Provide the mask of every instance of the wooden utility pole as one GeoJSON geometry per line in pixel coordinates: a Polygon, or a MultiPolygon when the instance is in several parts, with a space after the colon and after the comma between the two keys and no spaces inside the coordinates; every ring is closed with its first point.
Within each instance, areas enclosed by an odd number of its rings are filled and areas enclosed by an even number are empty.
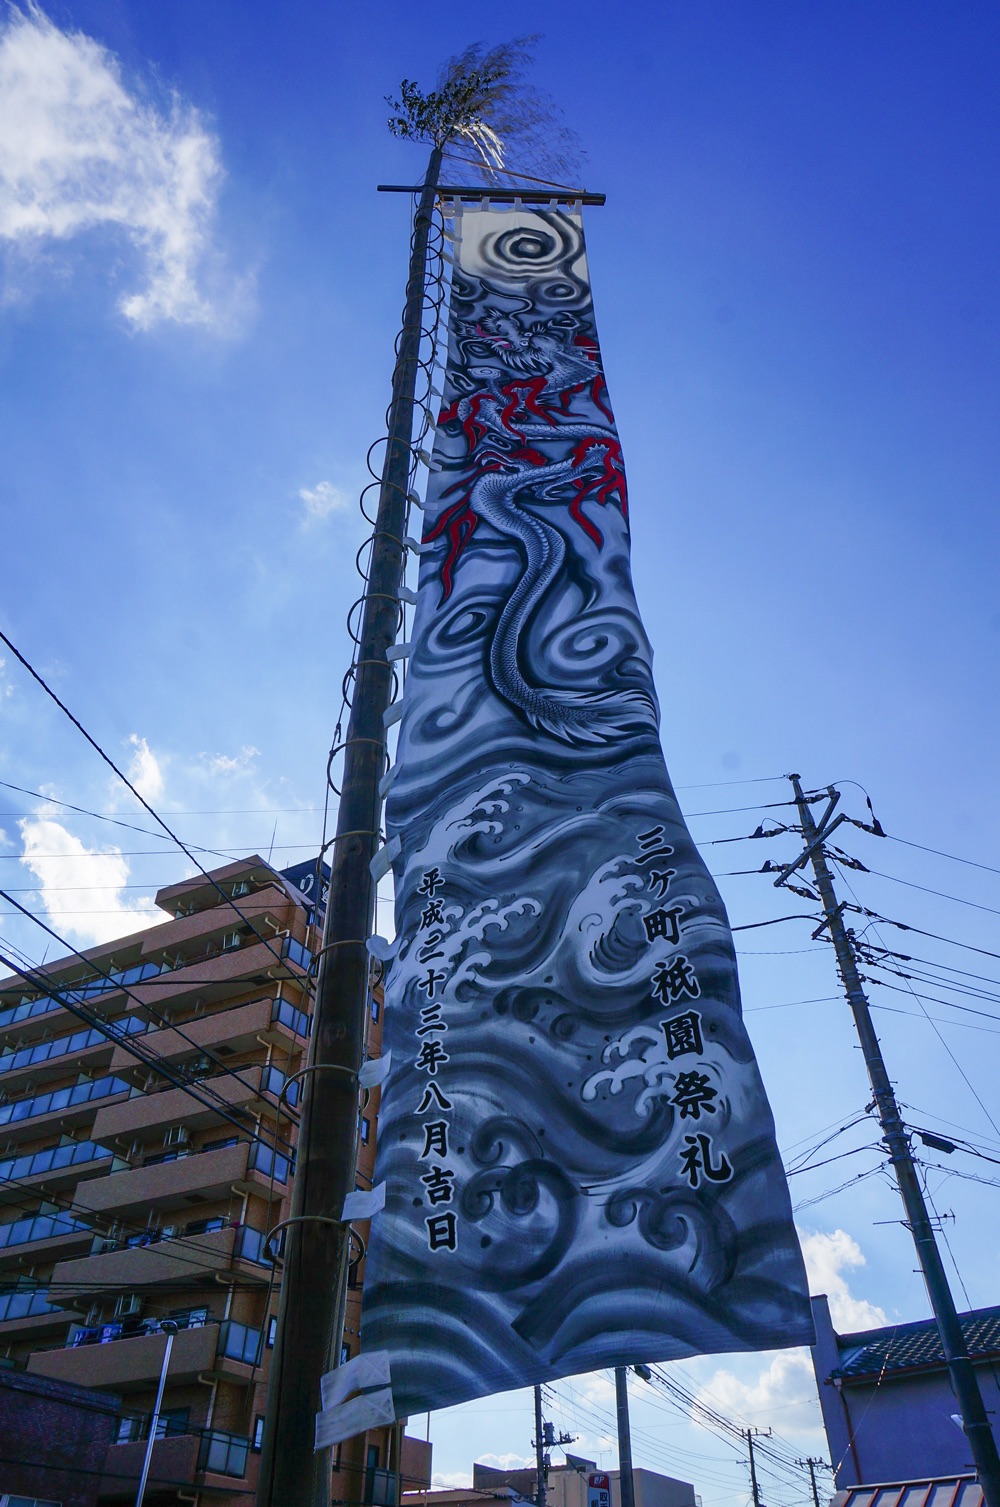
{"type": "Polygon", "coordinates": [[[351,1228],[340,1219],[346,1195],[354,1190],[359,1110],[357,1074],[362,1064],[369,967],[366,943],[372,933],[375,889],[369,866],[377,851],[382,803],[378,785],[386,769],[386,732],[382,718],[391,698],[392,667],[385,654],[397,636],[415,393],[422,329],[428,243],[442,154],[433,148],[415,217],[403,325],[394,372],[387,441],[358,648],[351,710],[344,752],[344,771],[316,990],[310,1055],[306,1072],[291,1217],[287,1223],[278,1326],[272,1358],[257,1500],[259,1507],[330,1507],[330,1451],[314,1451],[314,1417],[320,1406],[320,1378],[338,1363],[342,1341],[351,1228]]]}
{"type": "Polygon", "coordinates": [[[845,925],[826,858],[824,840],[841,818],[831,819],[840,795],[832,786],[825,792],[830,804],[817,825],[798,775],[790,775],[806,848],[774,883],[782,886],[794,872],[809,861],[823,908],[825,926],[829,928],[840,974],[855,1021],[875,1101],[875,1107],[900,1194],[933,1311],[952,1386],[959,1407],[986,1507],[1000,1507],[1000,1458],[965,1341],[921,1187],[907,1131],[902,1120],[859,975],[852,939],[845,925]]]}

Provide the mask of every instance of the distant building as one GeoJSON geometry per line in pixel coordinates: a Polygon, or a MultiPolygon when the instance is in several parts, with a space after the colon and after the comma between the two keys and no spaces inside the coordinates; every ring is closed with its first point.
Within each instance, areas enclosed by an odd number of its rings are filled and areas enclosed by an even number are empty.
{"type": "Polygon", "coordinates": [[[108,1449],[116,1435],[121,1407],[121,1397],[9,1370],[0,1372],[0,1501],[34,1502],[40,1498],[63,1507],[95,1507],[99,1497],[108,1449]]]}
{"type": "MultiPolygon", "coordinates": [[[[635,1507],[696,1507],[696,1495],[693,1485],[637,1466],[633,1471],[635,1507]]],[[[550,1466],[547,1478],[547,1507],[587,1507],[587,1473],[567,1465],[550,1466]]],[[[505,1487],[532,1501],[535,1497],[536,1471],[530,1468],[507,1472],[476,1463],[473,1468],[473,1487],[481,1491],[493,1491],[505,1487]]],[[[612,1507],[621,1507],[620,1473],[616,1470],[605,1472],[610,1478],[612,1507]]]]}
{"type": "MultiPolygon", "coordinates": [[[[825,1427],[838,1490],[834,1507],[898,1507],[904,1486],[912,1488],[905,1507],[978,1507],[981,1497],[968,1444],[951,1387],[935,1323],[931,1319],[842,1335],[834,1331],[826,1297],[813,1298],[817,1337],[812,1356],[825,1427]]],[[[1000,1443],[1000,1306],[959,1315],[995,1435],[1000,1443]]]]}
{"type": "MultiPolygon", "coordinates": [[[[281,873],[255,855],[160,890],[156,903],[171,917],[159,925],[44,965],[45,988],[28,988],[17,978],[0,979],[0,1363],[21,1374],[120,1395],[122,1412],[106,1457],[100,1503],[133,1501],[165,1346],[162,1320],[172,1318],[177,1330],[147,1496],[149,1506],[193,1500],[248,1507],[256,1480],[280,1285],[264,1236],[289,1215],[301,1084],[311,1026],[310,964],[320,944],[310,864],[281,873]],[[125,1040],[164,1061],[174,1083],[126,1050],[125,1040]],[[113,1028],[117,1041],[81,1020],[63,1001],[71,1001],[113,1028]]],[[[345,1443],[336,1454],[334,1501],[387,1503],[396,1485],[389,1430],[384,1428],[345,1443]]],[[[365,1186],[373,1174],[378,1090],[362,1110],[358,1179],[365,1186]]],[[[348,1293],[344,1354],[359,1347],[361,1246],[348,1293]]],[[[402,1461],[415,1486],[429,1480],[429,1447],[407,1440],[402,1461]]],[[[367,1050],[377,1057],[381,1039],[380,998],[372,996],[367,1050]]],[[[22,1495],[68,1500],[40,1488],[22,1495]]]]}

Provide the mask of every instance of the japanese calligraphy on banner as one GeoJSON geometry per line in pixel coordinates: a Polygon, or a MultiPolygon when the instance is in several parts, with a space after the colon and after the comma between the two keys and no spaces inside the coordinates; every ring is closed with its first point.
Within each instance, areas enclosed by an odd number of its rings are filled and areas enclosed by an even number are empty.
{"type": "Polygon", "coordinates": [[[376,1177],[387,1182],[386,1210],[374,1220],[363,1289],[362,1348],[388,1351],[397,1417],[592,1368],[687,1355],[808,1344],[813,1338],[807,1288],[768,1104],[741,1016],[733,943],[722,901],[679,812],[661,751],[650,655],[631,586],[625,475],[596,336],[580,215],[572,211],[464,211],[456,204],[447,378],[427,497],[417,605],[386,829],[401,848],[394,863],[397,936],[386,985],[385,1037],[393,1062],[382,1096],[376,1177]]]}

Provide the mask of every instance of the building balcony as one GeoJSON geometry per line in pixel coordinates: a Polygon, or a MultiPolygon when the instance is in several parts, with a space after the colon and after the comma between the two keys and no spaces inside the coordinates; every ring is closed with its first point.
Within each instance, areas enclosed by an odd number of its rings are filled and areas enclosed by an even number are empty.
{"type": "MultiPolygon", "coordinates": [[[[189,1483],[209,1491],[214,1487],[222,1491],[239,1491],[239,1482],[245,1480],[253,1458],[249,1438],[219,1430],[193,1428],[187,1433],[169,1434],[154,1442],[147,1491],[154,1496],[158,1489],[189,1483]]],[[[134,1501],[145,1452],[147,1417],[135,1441],[113,1445],[108,1451],[105,1468],[107,1472],[100,1489],[101,1501],[134,1501]]]]}
{"type": "Polygon", "coordinates": [[[0,1263],[9,1262],[34,1261],[44,1254],[47,1258],[55,1259],[86,1247],[93,1242],[94,1232],[91,1226],[65,1213],[35,1215],[0,1225],[0,1263]]]}
{"type": "Polygon", "coordinates": [[[108,1099],[122,1100],[133,1091],[133,1085],[123,1079],[110,1075],[93,1080],[79,1083],[0,1105],[0,1134],[10,1142],[14,1140],[39,1139],[56,1131],[85,1125],[94,1115],[97,1104],[108,1099]]]}
{"type": "Polygon", "coordinates": [[[66,1008],[50,998],[39,998],[3,1008],[0,1012],[0,1043],[9,1040],[15,1043],[28,1042],[50,1035],[56,1030],[69,1029],[79,1021],[66,1008]]]}
{"type": "MultiPolygon", "coordinates": [[[[178,1486],[194,1485],[200,1442],[198,1435],[192,1434],[172,1435],[156,1440],[152,1450],[150,1472],[147,1483],[147,1496],[153,1500],[177,1500],[178,1486]]],[[[99,1493],[100,1501],[118,1501],[134,1503],[147,1443],[138,1441],[112,1445],[107,1452],[99,1493]]]]}
{"type": "Polygon", "coordinates": [[[24,1201],[26,1192],[48,1193],[70,1186],[78,1186],[81,1180],[106,1176],[109,1172],[128,1165],[109,1148],[84,1140],[0,1160],[0,1204],[24,1201]]]}
{"type": "MultiPolygon", "coordinates": [[[[65,1077],[68,1065],[75,1070],[82,1069],[99,1077],[101,1068],[107,1068],[116,1052],[116,1042],[103,1032],[90,1026],[0,1054],[0,1089],[9,1094],[20,1092],[25,1082],[30,1079],[33,1086],[65,1077]]],[[[133,1036],[145,1032],[145,1023],[137,1018],[125,1018],[119,1022],[109,1023],[107,1030],[123,1035],[133,1036]]],[[[135,1058],[121,1051],[122,1066],[132,1066],[135,1058]]]]}
{"type": "MultiPolygon", "coordinates": [[[[96,1290],[131,1292],[157,1285],[174,1286],[198,1279],[209,1280],[215,1273],[231,1267],[237,1230],[231,1226],[199,1234],[158,1240],[154,1243],[127,1245],[120,1249],[94,1253],[77,1259],[59,1261],[53,1269],[51,1281],[58,1284],[61,1298],[85,1297],[96,1290]]],[[[261,1270],[261,1280],[266,1281],[267,1273],[261,1270]]]]}
{"type": "MultiPolygon", "coordinates": [[[[161,1331],[126,1338],[113,1332],[121,1326],[111,1325],[100,1331],[85,1331],[86,1335],[107,1334],[107,1339],[36,1352],[29,1359],[28,1368],[30,1372],[92,1388],[116,1391],[135,1391],[153,1387],[159,1379],[166,1340],[161,1331]]],[[[170,1358],[169,1377],[172,1384],[196,1381],[200,1373],[212,1372],[215,1367],[220,1328],[218,1322],[179,1330],[175,1336],[170,1358]]]]}
{"type": "MultiPolygon", "coordinates": [[[[228,1057],[250,1051],[259,1046],[261,1038],[299,1046],[307,1031],[293,1029],[307,1021],[302,1012],[283,1001],[277,1001],[270,995],[247,1004],[188,1020],[177,1029],[163,1029],[152,1032],[146,1038],[146,1048],[169,1062],[191,1054],[193,1047],[212,1051],[219,1056],[228,1057]]],[[[111,1072],[123,1071],[132,1066],[135,1060],[124,1047],[117,1047],[111,1062],[111,1072]]]]}
{"type": "Polygon", "coordinates": [[[132,988],[127,1003],[131,1011],[145,1005],[159,1011],[198,999],[214,1003],[226,999],[255,985],[265,986],[280,979],[304,980],[311,957],[301,943],[277,936],[267,945],[252,938],[209,955],[181,961],[177,967],[160,969],[157,976],[132,988]]]}
{"type": "Polygon", "coordinates": [[[175,1160],[119,1171],[78,1188],[75,1200],[78,1207],[96,1214],[113,1214],[128,1222],[137,1214],[144,1218],[148,1209],[186,1208],[210,1199],[225,1198],[233,1187],[245,1182],[251,1142],[244,1141],[223,1149],[178,1156],[175,1160]]]}
{"type": "Polygon", "coordinates": [[[296,909],[295,904],[281,886],[275,882],[240,897],[234,903],[222,901],[169,922],[164,926],[151,929],[143,949],[143,957],[153,957],[166,946],[181,949],[198,947],[217,933],[235,931],[251,923],[256,931],[269,940],[272,934],[280,933],[292,923],[296,909]]]}
{"type": "MultiPolygon", "coordinates": [[[[180,1087],[144,1093],[99,1110],[94,1122],[93,1139],[106,1142],[115,1138],[149,1140],[166,1129],[178,1125],[194,1128],[207,1128],[218,1122],[218,1113],[206,1103],[200,1102],[180,1087]]],[[[192,1088],[201,1089],[201,1099],[221,1101],[220,1107],[235,1109],[260,1104],[260,1067],[252,1067],[241,1072],[240,1078],[222,1075],[192,1083],[192,1088]]]]}
{"type": "Polygon", "coordinates": [[[49,1301],[48,1293],[45,1288],[18,1288],[0,1295],[0,1334],[5,1344],[26,1336],[65,1332],[67,1324],[74,1316],[67,1309],[49,1301]]]}

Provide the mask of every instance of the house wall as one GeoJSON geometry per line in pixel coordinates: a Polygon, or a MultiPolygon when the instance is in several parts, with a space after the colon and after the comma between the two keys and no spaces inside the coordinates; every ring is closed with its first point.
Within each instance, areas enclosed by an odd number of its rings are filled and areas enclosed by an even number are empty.
{"type": "MultiPolygon", "coordinates": [[[[818,1389],[838,1489],[863,1484],[927,1479],[970,1473],[974,1468],[965,1433],[952,1419],[959,1411],[945,1367],[906,1373],[887,1371],[883,1377],[829,1379],[840,1363],[840,1355],[826,1297],[812,1299],[818,1339],[812,1353],[818,1389]]],[[[990,1363],[979,1363],[975,1368],[997,1439],[1000,1444],[1000,1386],[990,1363]]]]}
{"type": "Polygon", "coordinates": [[[0,1492],[57,1500],[64,1507],[93,1507],[97,1503],[103,1463],[117,1425],[121,1398],[14,1373],[0,1371],[0,1492]]]}

